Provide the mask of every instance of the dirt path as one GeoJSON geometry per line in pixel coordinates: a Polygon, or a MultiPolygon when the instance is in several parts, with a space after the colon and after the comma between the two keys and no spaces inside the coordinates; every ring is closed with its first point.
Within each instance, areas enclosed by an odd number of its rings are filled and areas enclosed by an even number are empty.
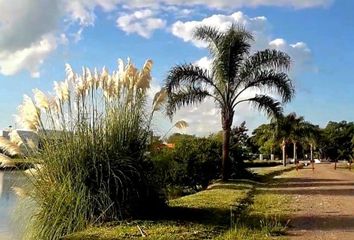
{"type": "Polygon", "coordinates": [[[349,170],[341,169],[334,170],[332,164],[317,164],[314,172],[310,169],[302,169],[297,172],[291,172],[282,176],[288,180],[286,184],[281,184],[277,187],[276,191],[283,194],[290,194],[293,198],[291,205],[298,210],[294,212],[289,225],[290,227],[289,231],[290,239],[302,240],[323,239],[354,240],[354,171],[349,173],[349,170]]]}

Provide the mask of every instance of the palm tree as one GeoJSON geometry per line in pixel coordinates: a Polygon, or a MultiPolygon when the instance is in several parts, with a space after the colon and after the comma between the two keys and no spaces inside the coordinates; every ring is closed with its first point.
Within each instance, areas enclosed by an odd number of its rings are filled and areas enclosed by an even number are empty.
{"type": "Polygon", "coordinates": [[[306,122],[302,116],[297,116],[296,113],[290,113],[289,115],[283,116],[278,117],[275,122],[277,130],[277,138],[282,139],[281,145],[283,153],[283,163],[286,167],[286,144],[291,143],[293,144],[293,156],[295,163],[297,160],[297,144],[301,142],[305,141],[310,144],[311,150],[311,158],[312,156],[313,148],[315,141],[318,136],[316,130],[316,126],[315,126],[308,122],[306,122]]]}
{"type": "Polygon", "coordinates": [[[310,147],[310,157],[311,163],[313,160],[313,151],[316,146],[318,144],[320,136],[320,129],[318,125],[314,125],[310,123],[306,122],[305,122],[303,126],[305,135],[304,136],[304,143],[309,145],[310,147]]]}
{"type": "Polygon", "coordinates": [[[282,112],[282,108],[281,103],[288,102],[291,100],[294,94],[294,89],[291,81],[287,73],[290,67],[290,57],[285,53],[280,51],[267,49],[250,55],[251,43],[253,36],[241,26],[237,26],[233,24],[225,32],[221,32],[216,28],[204,26],[197,28],[194,34],[195,39],[208,42],[208,49],[212,58],[212,65],[210,70],[205,69],[191,64],[176,65],[169,72],[166,81],[166,90],[168,95],[167,108],[167,113],[171,116],[180,108],[184,106],[199,103],[208,97],[212,98],[221,110],[221,120],[223,132],[223,141],[221,171],[222,179],[225,180],[229,179],[231,162],[229,157],[230,133],[234,117],[236,107],[242,103],[247,102],[252,104],[260,110],[264,110],[269,116],[278,115],[282,112]],[[251,98],[244,95],[248,90],[255,90],[260,90],[263,94],[255,94],[251,98]],[[278,93],[281,99],[280,101],[267,95],[269,91],[278,93]]]}
{"type": "Polygon", "coordinates": [[[303,123],[304,133],[304,138],[302,142],[302,143],[306,145],[308,144],[310,148],[310,160],[312,167],[313,171],[314,169],[313,149],[314,150],[318,144],[320,140],[320,129],[318,125],[314,125],[310,123],[306,122],[303,123]]]}

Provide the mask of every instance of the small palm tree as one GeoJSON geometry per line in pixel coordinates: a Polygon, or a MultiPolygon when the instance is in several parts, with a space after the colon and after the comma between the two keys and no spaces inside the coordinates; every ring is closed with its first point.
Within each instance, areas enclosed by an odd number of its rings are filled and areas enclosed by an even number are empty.
{"type": "Polygon", "coordinates": [[[310,161],[313,162],[313,151],[320,139],[320,129],[318,125],[314,125],[308,122],[304,122],[303,125],[303,133],[304,133],[303,137],[304,137],[302,142],[305,144],[308,144],[310,148],[310,161]]]}
{"type": "Polygon", "coordinates": [[[290,113],[289,115],[283,116],[278,117],[274,122],[276,128],[277,138],[281,139],[281,145],[283,153],[283,161],[284,167],[286,164],[286,144],[291,143],[293,144],[293,156],[295,163],[297,160],[297,144],[305,141],[309,143],[312,149],[316,137],[317,137],[316,133],[315,126],[308,122],[306,122],[302,116],[297,116],[296,113],[290,113]]]}
{"type": "Polygon", "coordinates": [[[212,98],[221,110],[221,120],[223,131],[223,148],[221,169],[222,179],[227,180],[230,175],[230,167],[231,163],[229,155],[230,141],[230,133],[233,122],[236,107],[242,103],[247,102],[252,104],[260,110],[264,110],[269,115],[279,115],[282,111],[281,103],[288,102],[291,100],[294,94],[294,89],[292,83],[287,74],[290,66],[290,57],[285,53],[280,51],[267,49],[250,55],[251,43],[253,36],[241,26],[231,25],[225,32],[221,32],[216,28],[204,26],[197,28],[194,34],[195,39],[204,41],[208,43],[208,49],[212,58],[212,63],[211,70],[207,70],[191,64],[176,65],[170,70],[166,80],[166,90],[168,95],[167,112],[171,117],[180,107],[188,105],[199,103],[208,97],[212,98]],[[281,102],[267,95],[268,89],[277,92],[281,98],[281,102]],[[243,94],[252,89],[260,90],[263,94],[255,94],[251,97],[248,97],[243,94]]]}

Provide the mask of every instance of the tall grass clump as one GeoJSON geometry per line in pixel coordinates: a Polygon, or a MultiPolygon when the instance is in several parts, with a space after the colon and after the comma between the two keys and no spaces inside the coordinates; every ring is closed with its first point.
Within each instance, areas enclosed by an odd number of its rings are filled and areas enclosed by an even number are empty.
{"type": "Polygon", "coordinates": [[[37,132],[40,140],[37,157],[42,162],[35,170],[31,171],[32,190],[28,191],[28,199],[33,202],[35,208],[26,232],[26,239],[58,239],[70,233],[83,229],[88,225],[144,215],[157,208],[164,205],[164,197],[155,181],[154,168],[146,152],[151,136],[150,126],[154,112],[160,110],[164,102],[166,93],[162,90],[156,94],[151,107],[147,106],[148,91],[150,86],[152,61],[147,60],[142,69],[138,70],[130,60],[125,64],[119,59],[118,70],[111,73],[105,68],[101,71],[83,68],[81,74],[76,73],[70,65],[66,65],[66,79],[62,82],[54,83],[54,94],[47,94],[37,89],[33,91],[34,97],[25,96],[23,104],[19,108],[18,118],[24,126],[37,132]]]}

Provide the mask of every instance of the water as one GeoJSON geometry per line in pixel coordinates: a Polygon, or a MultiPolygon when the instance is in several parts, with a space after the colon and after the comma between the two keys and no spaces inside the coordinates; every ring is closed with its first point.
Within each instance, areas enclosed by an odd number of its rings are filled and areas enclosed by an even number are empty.
{"type": "Polygon", "coordinates": [[[17,171],[9,172],[11,171],[0,171],[0,240],[19,240],[20,238],[19,236],[23,229],[23,225],[15,221],[19,217],[14,218],[16,208],[19,202],[18,197],[15,193],[12,187],[23,187],[26,182],[26,178],[23,174],[23,172],[17,171]]]}

